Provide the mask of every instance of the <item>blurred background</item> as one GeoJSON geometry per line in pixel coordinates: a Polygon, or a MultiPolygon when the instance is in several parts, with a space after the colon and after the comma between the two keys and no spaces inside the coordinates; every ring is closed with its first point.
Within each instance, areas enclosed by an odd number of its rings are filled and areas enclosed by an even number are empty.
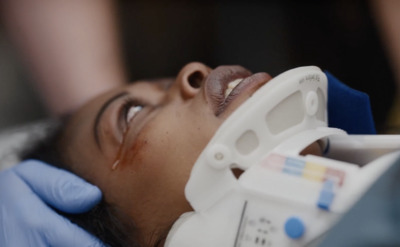
{"type": "MultiPolygon", "coordinates": [[[[297,1],[282,0],[278,1],[127,1],[117,1],[117,15],[124,61],[130,81],[144,78],[174,76],[183,65],[191,61],[199,61],[214,67],[221,64],[241,64],[254,72],[265,71],[274,76],[286,70],[297,66],[314,65],[329,71],[339,79],[352,87],[369,94],[377,127],[382,133],[385,129],[387,117],[395,96],[396,86],[392,70],[390,68],[384,45],[372,13],[372,8],[368,1],[357,0],[297,1]]],[[[0,130],[14,126],[46,118],[49,116],[32,83],[32,77],[7,34],[5,27],[0,25],[0,130]]]]}

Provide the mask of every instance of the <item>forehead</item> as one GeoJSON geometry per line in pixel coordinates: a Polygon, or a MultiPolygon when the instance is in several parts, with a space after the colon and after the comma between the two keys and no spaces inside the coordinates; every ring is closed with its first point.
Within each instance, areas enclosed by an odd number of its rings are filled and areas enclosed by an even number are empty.
{"type": "Polygon", "coordinates": [[[147,97],[156,96],[152,93],[157,93],[157,91],[164,90],[168,89],[173,83],[175,79],[173,78],[160,78],[156,79],[142,80],[135,81],[121,87],[115,88],[93,99],[86,104],[75,113],[74,112],[73,116],[85,114],[93,115],[97,113],[97,112],[101,107],[104,103],[117,94],[124,92],[127,92],[135,96],[147,97]]]}

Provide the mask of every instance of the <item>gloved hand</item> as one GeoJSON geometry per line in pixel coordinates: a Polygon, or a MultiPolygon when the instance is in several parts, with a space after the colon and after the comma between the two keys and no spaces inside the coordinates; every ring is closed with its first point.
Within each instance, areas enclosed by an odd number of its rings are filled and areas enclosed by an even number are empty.
{"type": "Polygon", "coordinates": [[[8,170],[0,172],[0,246],[8,247],[27,246],[43,247],[52,246],[57,247],[86,246],[104,246],[99,240],[51,209],[48,205],[68,213],[82,213],[89,210],[101,200],[101,191],[96,187],[87,183],[80,178],[70,173],[34,160],[30,160],[22,163],[8,170]]]}

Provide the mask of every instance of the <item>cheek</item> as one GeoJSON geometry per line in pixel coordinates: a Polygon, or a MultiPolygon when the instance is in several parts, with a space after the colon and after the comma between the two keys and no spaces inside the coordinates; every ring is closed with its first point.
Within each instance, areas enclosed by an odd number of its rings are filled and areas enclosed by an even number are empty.
{"type": "Polygon", "coordinates": [[[174,128],[169,128],[169,121],[165,121],[161,126],[157,126],[157,124],[149,124],[147,128],[151,130],[139,141],[147,144],[143,145],[137,160],[142,163],[141,164],[139,169],[147,175],[148,179],[155,180],[156,183],[168,185],[169,189],[176,189],[170,186],[181,186],[182,183],[185,184],[187,180],[194,162],[193,154],[196,150],[195,145],[191,145],[183,131],[178,131],[174,128]]]}
{"type": "Polygon", "coordinates": [[[148,145],[147,151],[147,157],[151,158],[156,169],[168,170],[171,173],[175,173],[176,175],[189,173],[193,166],[197,158],[209,141],[220,123],[213,122],[211,118],[200,113],[195,111],[188,111],[185,108],[172,114],[162,114],[148,125],[146,129],[147,133],[143,135],[148,145]]]}
{"type": "Polygon", "coordinates": [[[115,184],[126,184],[119,189],[134,197],[133,201],[147,204],[148,209],[156,208],[156,205],[164,205],[169,201],[175,201],[175,203],[185,201],[183,193],[188,178],[194,161],[193,155],[188,155],[194,152],[193,148],[186,148],[192,145],[182,145],[185,138],[173,128],[170,127],[171,122],[164,119],[163,124],[157,118],[153,121],[149,122],[141,131],[134,144],[128,151],[128,157],[120,164],[115,172],[120,175],[115,177],[115,181],[120,180],[115,184]]]}
{"type": "Polygon", "coordinates": [[[134,144],[129,151],[130,158],[116,169],[124,176],[123,183],[130,188],[125,188],[124,191],[129,191],[133,207],[141,211],[144,209],[153,213],[161,210],[164,211],[172,217],[177,217],[185,211],[191,210],[184,196],[184,189],[195,161],[210,139],[219,125],[209,116],[185,107],[181,108],[174,106],[161,112],[144,126],[134,144]]]}
{"type": "MultiPolygon", "coordinates": [[[[192,168],[198,156],[208,142],[215,130],[215,127],[211,128],[210,124],[204,122],[187,115],[191,114],[183,114],[181,110],[175,114],[168,114],[168,117],[161,114],[143,128],[132,151],[136,155],[126,165],[135,173],[138,181],[140,181],[140,186],[151,192],[152,195],[158,195],[162,197],[165,195],[176,200],[181,201],[183,196],[184,188],[189,177],[192,168]]],[[[146,194],[148,192],[142,191],[146,194]]]]}
{"type": "Polygon", "coordinates": [[[121,164],[116,171],[112,172],[114,189],[112,193],[114,201],[122,203],[124,209],[128,211],[138,225],[143,229],[152,229],[156,226],[162,225],[167,226],[171,225],[181,214],[192,210],[184,195],[184,189],[195,161],[216,130],[220,123],[200,112],[176,107],[173,110],[163,111],[145,125],[130,150],[131,158],[126,160],[125,164],[121,164]]]}
{"type": "Polygon", "coordinates": [[[153,142],[148,141],[142,148],[139,155],[132,161],[137,163],[121,172],[125,176],[124,180],[128,181],[125,198],[130,198],[126,205],[128,211],[140,228],[150,230],[162,226],[166,227],[173,223],[181,214],[192,210],[184,195],[184,188],[190,173],[191,167],[182,167],[172,159],[168,149],[160,150],[159,142],[153,145],[153,142]],[[155,153],[155,149],[160,151],[155,153]]]}

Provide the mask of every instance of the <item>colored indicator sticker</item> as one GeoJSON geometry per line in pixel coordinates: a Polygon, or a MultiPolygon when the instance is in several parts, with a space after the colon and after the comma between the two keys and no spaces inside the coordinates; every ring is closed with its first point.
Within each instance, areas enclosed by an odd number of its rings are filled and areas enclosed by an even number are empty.
{"type": "Polygon", "coordinates": [[[315,163],[307,162],[305,166],[305,171],[304,169],[303,177],[309,180],[320,182],[321,182],[324,180],[324,176],[327,169],[326,167],[315,163]]]}
{"type": "Polygon", "coordinates": [[[283,172],[289,174],[301,176],[303,174],[303,170],[305,165],[305,162],[302,160],[288,157],[286,160],[285,165],[283,169],[283,172]]]}
{"type": "Polygon", "coordinates": [[[321,183],[327,180],[332,180],[336,185],[342,186],[345,178],[345,172],[341,170],[332,168],[319,164],[311,162],[307,162],[302,159],[290,157],[286,157],[282,155],[276,154],[271,154],[262,161],[261,166],[277,172],[282,172],[289,175],[298,176],[303,178],[309,180],[321,183]]]}
{"type": "Polygon", "coordinates": [[[330,168],[328,168],[325,175],[325,178],[331,180],[335,181],[340,186],[342,186],[345,178],[345,172],[341,170],[330,168]]]}
{"type": "Polygon", "coordinates": [[[261,166],[264,167],[268,168],[273,170],[280,171],[282,170],[286,159],[284,156],[276,154],[271,154],[262,162],[261,166]]]}

